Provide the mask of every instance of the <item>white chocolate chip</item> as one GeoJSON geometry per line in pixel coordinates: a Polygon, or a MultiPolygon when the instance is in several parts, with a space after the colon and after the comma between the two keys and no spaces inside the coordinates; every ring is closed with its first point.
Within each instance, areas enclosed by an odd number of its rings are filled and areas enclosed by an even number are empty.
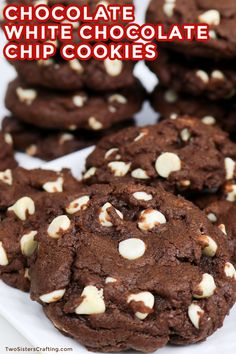
{"type": "MultiPolygon", "coordinates": [[[[111,149],[106,152],[104,157],[106,158],[104,159],[108,159],[114,152],[118,152],[120,150],[117,148],[113,148],[111,149]]],[[[116,154],[115,159],[117,159],[117,160],[121,158],[122,157],[118,154],[116,154]]]]}
{"type": "Polygon", "coordinates": [[[113,207],[110,203],[107,203],[103,205],[99,214],[99,221],[102,226],[109,227],[113,226],[111,219],[106,209],[113,208],[121,219],[123,219],[123,215],[120,211],[113,207]]]}
{"type": "Polygon", "coordinates": [[[95,168],[97,167],[92,167],[88,170],[87,170],[83,176],[84,181],[85,180],[88,179],[94,175],[95,175],[97,169],[95,168]]]}
{"type": "Polygon", "coordinates": [[[204,235],[200,235],[199,238],[200,243],[202,243],[204,247],[202,253],[206,256],[210,257],[214,257],[216,253],[218,248],[217,244],[210,236],[204,235]]]}
{"type": "Polygon", "coordinates": [[[28,279],[29,280],[31,280],[29,272],[29,268],[25,268],[24,277],[28,279]]]}
{"type": "Polygon", "coordinates": [[[213,223],[217,222],[217,218],[215,214],[213,213],[209,213],[207,216],[209,220],[213,223]]]}
{"type": "Polygon", "coordinates": [[[201,282],[200,282],[195,290],[195,292],[193,295],[194,297],[198,299],[211,297],[216,289],[216,285],[214,279],[211,274],[206,273],[204,274],[203,274],[201,282]]]}
{"type": "Polygon", "coordinates": [[[232,202],[236,201],[236,184],[230,184],[232,185],[228,185],[226,188],[227,196],[226,195],[226,200],[232,202]]]}
{"type": "Polygon", "coordinates": [[[53,64],[54,62],[55,61],[51,58],[50,58],[46,60],[41,59],[37,61],[37,64],[40,66],[49,66],[53,64]]]}
{"type": "Polygon", "coordinates": [[[105,283],[107,284],[109,283],[113,283],[117,282],[117,279],[116,279],[112,277],[108,277],[105,279],[105,283]]]}
{"type": "Polygon", "coordinates": [[[70,141],[74,139],[74,135],[67,133],[65,133],[61,135],[59,139],[59,144],[62,145],[66,142],[69,141],[70,141]]]}
{"type": "Polygon", "coordinates": [[[61,215],[57,217],[53,219],[53,220],[50,224],[47,230],[48,235],[53,238],[59,238],[62,232],[66,231],[70,228],[71,224],[70,219],[65,215],[61,215]]]}
{"type": "Polygon", "coordinates": [[[142,230],[146,231],[150,230],[156,226],[166,223],[166,219],[164,215],[160,212],[154,209],[148,209],[143,211],[142,211],[139,218],[138,227],[142,230]]]}
{"type": "Polygon", "coordinates": [[[191,135],[189,130],[186,128],[182,130],[180,134],[182,141],[186,142],[190,139],[191,135]]]}
{"type": "Polygon", "coordinates": [[[137,192],[133,193],[133,197],[138,200],[149,201],[153,199],[152,195],[145,192],[139,191],[141,192],[137,192]]]}
{"type": "Polygon", "coordinates": [[[15,204],[8,208],[8,211],[13,211],[18,218],[23,221],[25,221],[26,220],[28,215],[33,215],[35,212],[35,206],[34,202],[31,198],[27,197],[23,197],[18,200],[17,200],[15,204]]]}
{"type": "Polygon", "coordinates": [[[204,315],[204,311],[200,306],[195,303],[192,303],[188,308],[188,315],[191,321],[195,328],[199,329],[200,321],[201,317],[204,315]]]}
{"type": "Polygon", "coordinates": [[[220,20],[221,20],[220,14],[218,10],[213,9],[205,12],[200,15],[199,16],[198,18],[200,23],[205,23],[212,26],[218,26],[220,24],[220,20]]]}
{"type": "Polygon", "coordinates": [[[42,295],[39,297],[41,301],[46,303],[50,303],[58,301],[64,296],[66,289],[59,289],[61,290],[56,290],[47,294],[42,295]]]}
{"type": "Polygon", "coordinates": [[[108,106],[108,109],[111,113],[115,113],[117,110],[117,108],[113,106],[108,106]]]}
{"type": "Polygon", "coordinates": [[[226,235],[227,235],[226,228],[224,224],[221,224],[217,227],[226,235]]]}
{"type": "Polygon", "coordinates": [[[168,152],[164,152],[166,153],[162,153],[157,159],[155,165],[156,170],[159,175],[164,178],[168,178],[171,173],[174,172],[181,170],[181,162],[180,158],[176,154],[168,152]]]}
{"type": "Polygon", "coordinates": [[[34,0],[34,6],[41,5],[48,5],[48,0],[34,0]]]}
{"type": "Polygon", "coordinates": [[[145,252],[146,248],[146,247],[145,243],[141,240],[136,238],[129,238],[119,243],[119,252],[122,257],[127,259],[130,260],[134,260],[139,258],[143,256],[145,252]]]}
{"type": "Polygon", "coordinates": [[[196,75],[200,80],[206,84],[209,82],[209,78],[208,74],[204,71],[202,70],[198,70],[196,73],[196,75]]]}
{"type": "Polygon", "coordinates": [[[35,156],[37,152],[37,146],[33,144],[31,145],[27,148],[26,149],[25,151],[27,155],[31,156],[35,156]]]}
{"type": "Polygon", "coordinates": [[[73,131],[77,129],[77,126],[75,125],[71,125],[67,128],[71,131],[73,131]]]}
{"type": "Polygon", "coordinates": [[[83,300],[82,301],[79,306],[76,307],[75,312],[76,314],[81,315],[87,315],[100,314],[105,312],[106,308],[103,295],[103,289],[100,289],[100,291],[97,287],[90,285],[84,288],[82,293],[81,296],[83,300]]]}
{"type": "Polygon", "coordinates": [[[69,24],[73,26],[71,27],[75,30],[79,28],[80,22],[76,21],[78,22],[74,21],[71,21],[67,19],[64,20],[60,23],[65,24],[69,24]]]}
{"type": "Polygon", "coordinates": [[[170,119],[175,120],[178,118],[178,114],[174,113],[171,113],[170,115],[170,119]]]}
{"type": "Polygon", "coordinates": [[[109,3],[106,1],[102,0],[98,2],[97,6],[100,5],[105,5],[103,6],[108,7],[109,3]]]}
{"type": "Polygon", "coordinates": [[[69,64],[72,70],[73,70],[79,74],[82,74],[84,71],[84,69],[79,60],[75,59],[70,61],[69,60],[69,64]]]}
{"type": "Polygon", "coordinates": [[[21,238],[20,243],[22,254],[26,256],[27,257],[31,256],[33,254],[37,247],[37,241],[35,241],[34,237],[36,236],[37,232],[38,231],[32,231],[27,234],[23,235],[21,238]]]}
{"type": "Polygon", "coordinates": [[[141,179],[149,179],[150,177],[148,176],[146,171],[140,168],[139,168],[137,169],[136,169],[131,172],[131,176],[134,178],[141,179]]]}
{"type": "Polygon", "coordinates": [[[169,90],[165,92],[164,98],[166,102],[170,103],[174,103],[178,100],[178,96],[176,92],[172,90],[169,90]]]}
{"type": "Polygon", "coordinates": [[[224,74],[220,71],[219,70],[215,70],[211,73],[211,77],[214,79],[219,80],[224,80],[225,78],[224,74]]]}
{"type": "Polygon", "coordinates": [[[211,39],[217,39],[217,35],[215,31],[214,30],[210,30],[209,33],[210,40],[211,39]]]}
{"type": "Polygon", "coordinates": [[[122,161],[113,161],[109,163],[108,162],[108,166],[111,170],[115,177],[121,177],[125,176],[128,172],[130,168],[131,164],[132,163],[126,163],[122,161]]]}
{"type": "Polygon", "coordinates": [[[98,121],[95,117],[91,117],[88,119],[88,123],[89,127],[93,129],[94,130],[101,130],[103,127],[102,123],[98,121]]]}
{"type": "Polygon", "coordinates": [[[175,5],[176,0],[165,0],[165,2],[163,6],[163,10],[164,14],[168,17],[172,17],[174,15],[174,11],[175,5]]]}
{"type": "Polygon", "coordinates": [[[11,135],[12,134],[6,133],[4,135],[4,139],[7,144],[12,145],[13,143],[13,139],[11,135]]]}
{"type": "Polygon", "coordinates": [[[123,95],[119,94],[114,94],[110,96],[109,95],[108,101],[109,103],[113,103],[116,102],[122,104],[126,104],[127,102],[127,100],[123,95]]]}
{"type": "Polygon", "coordinates": [[[37,95],[37,91],[32,89],[24,89],[20,87],[19,86],[16,90],[16,93],[20,101],[20,102],[24,103],[28,105],[32,104],[32,102],[36,99],[37,95]]]}
{"type": "Polygon", "coordinates": [[[134,140],[136,142],[140,140],[149,133],[148,132],[148,131],[143,129],[139,134],[134,140]]]}
{"type": "Polygon", "coordinates": [[[1,241],[0,242],[0,266],[7,266],[9,263],[7,255],[5,250],[1,241]]]}
{"type": "Polygon", "coordinates": [[[207,116],[203,117],[201,121],[205,124],[208,125],[214,125],[216,123],[216,119],[214,117],[210,116],[207,116]]]}
{"type": "MultiPolygon", "coordinates": [[[[154,305],[155,299],[152,293],[145,291],[146,292],[141,292],[136,294],[132,294],[128,296],[127,302],[129,303],[133,301],[136,302],[143,302],[144,305],[151,310],[153,309],[154,305]]],[[[143,320],[148,316],[149,312],[148,313],[142,312],[136,312],[135,315],[138,318],[142,320],[143,320]]]]}
{"type": "Polygon", "coordinates": [[[108,58],[104,60],[104,64],[105,68],[106,71],[109,76],[115,77],[121,74],[123,68],[123,64],[121,60],[115,59],[116,60],[112,60],[108,58]]]}
{"type": "Polygon", "coordinates": [[[180,181],[181,188],[182,187],[189,187],[191,185],[191,181],[189,180],[184,180],[180,181]]]}
{"type": "Polygon", "coordinates": [[[2,172],[0,172],[0,181],[1,181],[6,184],[11,185],[12,185],[13,182],[12,173],[10,169],[8,169],[2,172]]]}
{"type": "Polygon", "coordinates": [[[224,269],[224,271],[227,277],[232,278],[234,278],[236,281],[236,270],[234,266],[229,262],[226,262],[224,269]]]}
{"type": "Polygon", "coordinates": [[[46,192],[51,193],[63,192],[63,185],[64,181],[62,177],[60,177],[55,181],[53,181],[44,183],[42,187],[46,192]]]}
{"type": "Polygon", "coordinates": [[[85,102],[87,101],[87,97],[79,95],[74,95],[76,96],[73,96],[72,100],[74,105],[80,108],[84,106],[85,102]]]}
{"type": "Polygon", "coordinates": [[[227,157],[228,158],[225,158],[224,162],[225,162],[226,178],[228,180],[233,179],[234,175],[235,167],[235,160],[234,162],[231,158],[227,157]]]}
{"type": "Polygon", "coordinates": [[[90,198],[90,197],[86,195],[81,197],[80,197],[76,199],[71,202],[70,203],[66,209],[66,212],[69,214],[73,214],[81,210],[83,210],[87,209],[90,198]]]}

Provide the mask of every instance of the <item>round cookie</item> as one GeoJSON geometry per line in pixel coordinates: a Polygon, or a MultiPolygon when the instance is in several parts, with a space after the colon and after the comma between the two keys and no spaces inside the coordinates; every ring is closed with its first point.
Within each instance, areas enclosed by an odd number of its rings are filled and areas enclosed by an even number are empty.
{"type": "Polygon", "coordinates": [[[174,119],[185,114],[199,118],[207,125],[219,125],[224,130],[228,132],[233,139],[236,132],[236,122],[235,118],[236,114],[236,106],[234,100],[225,100],[213,102],[202,97],[197,99],[186,94],[181,94],[171,89],[167,89],[160,86],[157,86],[151,97],[151,102],[154,109],[160,113],[162,119],[167,119],[171,118],[174,119]]]}
{"type": "Polygon", "coordinates": [[[234,96],[236,92],[236,74],[234,68],[234,63],[231,61],[226,61],[218,63],[212,62],[212,60],[186,57],[170,50],[169,51],[159,47],[159,53],[158,60],[147,62],[148,67],[157,75],[160,83],[164,87],[171,88],[175,91],[182,93],[191,94],[195,96],[202,96],[207,97],[213,100],[228,99],[234,96]]]}
{"type": "Polygon", "coordinates": [[[225,1],[219,0],[175,0],[171,1],[167,0],[159,0],[161,1],[151,0],[147,14],[147,22],[155,24],[158,23],[162,23],[168,29],[172,24],[201,23],[208,24],[210,29],[209,33],[210,39],[205,42],[190,41],[171,43],[171,47],[180,52],[194,56],[206,58],[223,59],[234,59],[236,55],[236,30],[235,26],[236,14],[236,4],[234,0],[229,0],[225,1]]]}
{"type": "Polygon", "coordinates": [[[4,171],[10,168],[13,168],[17,166],[17,162],[14,158],[13,151],[13,143],[11,135],[7,133],[4,134],[4,133],[0,131],[0,181],[5,179],[4,178],[4,171]]]}
{"type": "Polygon", "coordinates": [[[206,189],[214,191],[223,185],[226,181],[235,177],[236,173],[235,165],[236,153],[236,145],[229,140],[227,134],[215,127],[208,126],[196,119],[187,116],[172,120],[165,120],[154,126],[140,127],[132,127],[105,138],[101,140],[92,154],[87,158],[84,179],[85,183],[101,183],[115,181],[132,181],[134,184],[140,182],[146,184],[161,184],[168,189],[176,192],[201,191],[206,189]],[[225,164],[226,158],[230,159],[233,165],[233,169],[225,164]]]}
{"type": "Polygon", "coordinates": [[[30,281],[30,276],[28,271],[29,265],[29,258],[33,253],[37,247],[37,243],[35,237],[43,222],[47,222],[55,215],[61,212],[61,208],[68,194],[75,190],[79,190],[80,185],[71,175],[67,170],[57,173],[52,171],[40,170],[32,170],[28,171],[21,168],[17,168],[14,170],[8,170],[8,179],[0,180],[0,259],[0,278],[9,285],[25,291],[29,291],[30,281]]]}
{"type": "Polygon", "coordinates": [[[112,61],[108,59],[104,61],[88,60],[90,61],[83,62],[76,59],[71,61],[63,61],[56,57],[45,61],[15,61],[11,63],[15,68],[20,78],[29,86],[36,86],[50,88],[57,90],[72,91],[87,88],[98,91],[114,90],[131,86],[135,84],[135,78],[133,75],[133,71],[134,63],[126,61],[112,61]]]}
{"type": "Polygon", "coordinates": [[[127,88],[107,93],[96,94],[91,92],[77,91],[71,93],[46,91],[38,89],[32,89],[19,80],[14,80],[9,84],[5,99],[6,107],[16,116],[22,121],[39,127],[52,129],[73,130],[84,128],[89,130],[98,131],[110,128],[113,125],[129,119],[137,112],[141,109],[145,95],[144,90],[138,81],[134,86],[127,88]]]}
{"type": "Polygon", "coordinates": [[[58,235],[57,231],[60,226],[58,219],[42,227],[36,237],[39,244],[31,270],[31,298],[41,303],[47,316],[60,331],[74,338],[92,351],[117,352],[132,349],[144,352],[152,352],[168,343],[177,344],[195,343],[204,339],[222,325],[224,318],[235,301],[236,271],[228,261],[228,254],[223,233],[209,221],[200,210],[188,201],[165,192],[160,188],[154,188],[137,185],[95,185],[87,190],[83,198],[85,204],[77,212],[73,207],[74,200],[68,200],[67,211],[62,217],[69,217],[70,222],[58,235]],[[208,240],[213,242],[213,247],[208,247],[208,240]]]}
{"type": "Polygon", "coordinates": [[[95,144],[104,136],[115,132],[125,127],[134,125],[134,120],[131,119],[115,125],[105,131],[97,132],[83,130],[73,131],[57,131],[40,129],[28,124],[22,122],[12,116],[5,117],[2,123],[2,128],[3,132],[11,134],[13,142],[14,149],[20,151],[24,152],[30,156],[38,157],[44,160],[52,160],[95,144]]]}

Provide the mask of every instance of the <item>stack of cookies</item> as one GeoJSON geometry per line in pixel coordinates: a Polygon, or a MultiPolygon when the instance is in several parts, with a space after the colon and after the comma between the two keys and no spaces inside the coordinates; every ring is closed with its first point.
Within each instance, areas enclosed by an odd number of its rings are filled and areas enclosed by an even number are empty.
{"type": "MultiPolygon", "coordinates": [[[[15,149],[23,151],[32,156],[36,156],[47,160],[55,158],[96,143],[102,136],[134,123],[133,115],[141,109],[144,96],[143,88],[133,74],[134,62],[107,59],[103,61],[89,60],[83,62],[76,59],[68,62],[63,60],[60,55],[61,42],[55,41],[58,51],[54,57],[45,61],[11,61],[17,72],[18,78],[10,83],[6,95],[6,106],[12,114],[3,120],[3,131],[12,135],[15,149]]],[[[120,2],[112,0],[104,2],[97,0],[86,1],[82,0],[77,1],[65,0],[62,4],[77,3],[81,5],[89,4],[92,10],[100,3],[107,4],[120,2]]],[[[48,0],[48,4],[53,5],[56,1],[48,0]]],[[[77,23],[73,23],[74,29],[78,28],[77,23]]],[[[28,4],[27,0],[22,0],[21,3],[28,4]]],[[[34,1],[35,6],[40,3],[38,1],[34,1]]],[[[132,1],[127,0],[127,4],[132,1]]]]}
{"type": "Polygon", "coordinates": [[[208,23],[210,39],[206,42],[185,42],[158,44],[159,50],[159,58],[154,62],[148,62],[149,67],[158,77],[160,84],[153,95],[153,107],[165,118],[175,118],[179,115],[188,114],[200,118],[205,124],[217,124],[227,131],[234,137],[236,132],[236,107],[235,103],[236,87],[236,73],[235,69],[236,47],[236,2],[232,0],[223,1],[219,0],[152,0],[147,13],[147,22],[154,23],[163,23],[167,29],[173,24],[194,23],[208,23]]]}

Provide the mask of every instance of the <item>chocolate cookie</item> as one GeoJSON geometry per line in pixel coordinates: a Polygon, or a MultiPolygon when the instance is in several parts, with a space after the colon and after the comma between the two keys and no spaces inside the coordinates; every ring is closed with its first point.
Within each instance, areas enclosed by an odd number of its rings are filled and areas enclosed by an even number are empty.
{"type": "Polygon", "coordinates": [[[106,93],[97,94],[86,91],[75,91],[72,93],[62,92],[58,93],[37,89],[32,89],[19,80],[15,80],[9,84],[5,102],[8,109],[22,121],[39,127],[52,129],[73,130],[84,128],[90,130],[98,131],[110,128],[113,125],[131,118],[141,108],[145,94],[141,85],[138,81],[134,86],[128,88],[106,93]]]}
{"type": "Polygon", "coordinates": [[[38,229],[54,215],[61,212],[60,205],[63,205],[66,197],[69,192],[79,189],[79,184],[66,169],[60,173],[38,169],[29,171],[20,168],[17,168],[14,170],[8,170],[5,180],[0,180],[0,278],[9,285],[25,291],[29,291],[30,277],[28,272],[29,262],[28,258],[32,255],[38,245],[35,239],[38,229]]]}
{"type": "Polygon", "coordinates": [[[233,0],[221,1],[223,0],[175,0],[171,1],[167,0],[152,0],[147,13],[147,21],[154,24],[162,22],[167,30],[172,24],[199,23],[208,24],[210,27],[209,40],[205,42],[189,41],[167,44],[168,47],[171,47],[178,51],[193,56],[218,59],[234,59],[236,55],[236,29],[235,25],[236,17],[236,2],[233,0]]]}
{"type": "Polygon", "coordinates": [[[133,75],[134,62],[114,60],[114,61],[107,59],[103,61],[90,60],[85,62],[82,62],[76,59],[71,61],[62,61],[60,58],[56,57],[45,61],[12,61],[11,63],[15,68],[20,78],[30,86],[36,86],[50,88],[57,90],[68,90],[70,91],[87,88],[98,91],[114,90],[131,86],[135,84],[135,78],[133,75]]]}
{"type": "Polygon", "coordinates": [[[236,266],[236,204],[226,200],[222,200],[220,195],[215,194],[211,196],[207,195],[199,196],[193,200],[194,203],[204,210],[208,218],[213,224],[218,226],[226,235],[228,240],[229,250],[231,254],[231,262],[236,266]]]}
{"type": "Polygon", "coordinates": [[[13,143],[11,135],[7,133],[5,134],[0,131],[0,181],[3,180],[4,180],[4,171],[10,168],[13,168],[17,166],[17,163],[14,158],[13,151],[13,143]]]}
{"type": "Polygon", "coordinates": [[[94,151],[87,159],[84,179],[86,183],[101,183],[113,181],[131,181],[135,183],[140,182],[150,185],[159,183],[163,185],[168,189],[179,192],[194,191],[201,191],[205,189],[213,190],[217,189],[224,184],[227,179],[229,180],[236,176],[236,169],[225,164],[226,157],[231,160],[233,165],[236,158],[236,145],[229,140],[227,134],[215,127],[205,125],[198,120],[191,117],[183,117],[175,120],[165,120],[155,126],[139,127],[132,127],[105,138],[100,141],[94,151]]]}
{"type": "Polygon", "coordinates": [[[202,97],[197,99],[193,97],[186,94],[180,94],[175,91],[171,89],[166,89],[160,86],[158,86],[155,90],[152,96],[151,100],[153,107],[156,111],[160,113],[162,118],[170,118],[174,119],[185,114],[199,118],[203,121],[202,122],[208,125],[214,125],[218,124],[221,128],[229,133],[233,138],[236,133],[236,122],[235,118],[236,114],[236,107],[234,99],[230,100],[225,100],[214,102],[208,100],[202,97]]]}
{"type": "Polygon", "coordinates": [[[95,185],[77,200],[67,200],[67,206],[63,215],[42,226],[36,237],[39,246],[31,270],[31,298],[41,303],[47,316],[60,331],[76,339],[90,350],[106,352],[115,352],[133,349],[145,352],[151,352],[169,343],[178,344],[194,343],[203,340],[221,326],[225,317],[235,300],[236,272],[233,266],[228,260],[228,253],[223,233],[217,227],[213,226],[202,212],[192,204],[181,198],[165,192],[160,188],[154,188],[137,185],[95,185]]]}
{"type": "Polygon", "coordinates": [[[161,85],[168,88],[171,88],[177,92],[191,94],[197,96],[203,96],[214,100],[223,99],[228,99],[234,96],[236,92],[236,73],[234,69],[235,65],[233,61],[228,62],[226,61],[218,63],[215,63],[207,59],[195,59],[181,55],[169,50],[169,51],[159,47],[159,55],[158,60],[147,62],[148,67],[157,75],[161,85]]]}
{"type": "Polygon", "coordinates": [[[11,116],[3,119],[2,128],[3,132],[11,134],[13,141],[14,149],[20,151],[24,152],[30,156],[38,157],[44,160],[52,160],[95,144],[104,136],[115,132],[125,127],[128,127],[134,125],[134,120],[130,119],[119,124],[116,124],[109,129],[100,132],[96,132],[84,130],[73,131],[57,131],[40,129],[28,124],[21,122],[16,117],[11,116]]]}

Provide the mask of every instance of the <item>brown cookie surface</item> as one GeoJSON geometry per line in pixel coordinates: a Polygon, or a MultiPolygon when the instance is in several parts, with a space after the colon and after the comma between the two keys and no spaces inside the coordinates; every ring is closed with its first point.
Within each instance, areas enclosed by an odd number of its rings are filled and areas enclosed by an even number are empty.
{"type": "Polygon", "coordinates": [[[85,130],[71,131],[57,131],[41,129],[37,128],[32,125],[22,122],[13,116],[5,117],[2,123],[2,130],[6,133],[10,133],[12,137],[14,149],[18,151],[24,152],[30,156],[38,157],[44,160],[52,160],[95,144],[104,136],[115,132],[125,127],[134,125],[134,120],[131,119],[115,125],[110,128],[99,133],[85,130]]]}
{"type": "Polygon", "coordinates": [[[210,195],[205,195],[197,197],[192,201],[201,208],[205,213],[210,221],[215,225],[221,228],[226,235],[228,242],[229,250],[231,254],[231,262],[236,266],[236,204],[222,198],[222,195],[216,195],[208,196],[210,195]]]}
{"type": "Polygon", "coordinates": [[[101,140],[92,154],[87,158],[84,179],[85,183],[101,183],[115,181],[132,181],[133,183],[156,184],[162,184],[166,189],[180,192],[210,190],[215,190],[221,187],[226,181],[234,178],[236,172],[235,167],[236,149],[236,145],[229,140],[227,134],[215,127],[209,126],[204,124],[198,120],[191,117],[184,117],[173,120],[165,120],[158,124],[153,126],[129,128],[101,140]],[[226,157],[232,161],[233,169],[226,165],[226,157]]]}
{"type": "Polygon", "coordinates": [[[171,50],[166,50],[159,47],[159,55],[157,60],[153,61],[147,62],[148,67],[157,75],[161,85],[167,88],[171,88],[178,92],[187,94],[197,96],[196,102],[198,100],[198,96],[208,97],[209,99],[216,100],[223,99],[227,100],[235,95],[236,89],[236,74],[234,68],[234,61],[228,61],[216,63],[208,59],[191,58],[190,56],[186,57],[171,50]]]}
{"type": "Polygon", "coordinates": [[[64,202],[67,195],[71,192],[80,188],[80,184],[71,175],[66,169],[60,173],[38,169],[36,170],[25,170],[21,168],[17,168],[13,170],[8,170],[8,179],[0,180],[0,278],[9,285],[25,291],[29,290],[30,283],[29,266],[29,258],[38,246],[35,240],[38,230],[44,222],[47,222],[54,215],[61,211],[60,207],[64,202]]]}
{"type": "Polygon", "coordinates": [[[20,78],[30,86],[44,87],[62,91],[70,91],[87,88],[98,91],[114,90],[131,86],[135,84],[135,78],[133,75],[134,62],[112,61],[108,59],[103,61],[90,60],[85,62],[80,61],[76,59],[71,61],[63,61],[58,58],[52,58],[46,61],[14,61],[10,63],[15,67],[20,78]]]}
{"type": "Polygon", "coordinates": [[[17,166],[17,163],[14,157],[13,152],[13,143],[11,135],[7,133],[4,133],[0,131],[0,176],[0,180],[5,178],[4,177],[3,172],[8,169],[11,168],[13,168],[17,166]]]}
{"type": "Polygon", "coordinates": [[[236,4],[234,0],[229,0],[225,1],[219,0],[178,0],[174,1],[162,0],[158,1],[152,0],[147,13],[147,21],[154,24],[159,23],[163,23],[167,29],[172,25],[177,24],[203,23],[209,25],[210,29],[210,39],[205,42],[189,41],[175,43],[171,43],[172,48],[183,53],[193,56],[218,59],[224,59],[229,58],[234,59],[236,55],[236,30],[235,26],[236,14],[236,4]]]}
{"type": "Polygon", "coordinates": [[[47,225],[43,225],[36,238],[39,245],[31,271],[31,297],[42,304],[48,317],[60,331],[74,338],[91,350],[96,351],[114,352],[132,349],[147,352],[153,351],[169,343],[180,344],[194,343],[204,339],[221,326],[224,318],[235,299],[235,270],[228,260],[228,254],[223,233],[209,221],[201,211],[188,201],[165,192],[160,187],[154,188],[137,185],[94,185],[81,193],[76,200],[68,199],[65,213],[47,225]],[[213,247],[207,248],[209,239],[213,241],[213,247]]]}
{"type": "Polygon", "coordinates": [[[171,118],[174,119],[185,114],[201,119],[201,121],[207,125],[219,125],[224,130],[228,132],[233,139],[235,139],[236,129],[236,122],[235,118],[236,114],[236,107],[234,99],[224,100],[213,102],[202,97],[196,98],[186,94],[181,94],[172,89],[166,89],[158,85],[152,95],[151,102],[154,109],[160,113],[161,117],[167,119],[171,118]]]}
{"type": "Polygon", "coordinates": [[[113,125],[129,119],[140,110],[145,96],[144,90],[138,81],[134,86],[128,88],[115,91],[97,94],[86,91],[74,91],[73,93],[63,92],[55,92],[31,88],[19,80],[15,80],[10,83],[7,90],[5,102],[8,109],[23,122],[47,129],[65,129],[69,130],[84,129],[99,131],[110,128],[113,125]]]}

